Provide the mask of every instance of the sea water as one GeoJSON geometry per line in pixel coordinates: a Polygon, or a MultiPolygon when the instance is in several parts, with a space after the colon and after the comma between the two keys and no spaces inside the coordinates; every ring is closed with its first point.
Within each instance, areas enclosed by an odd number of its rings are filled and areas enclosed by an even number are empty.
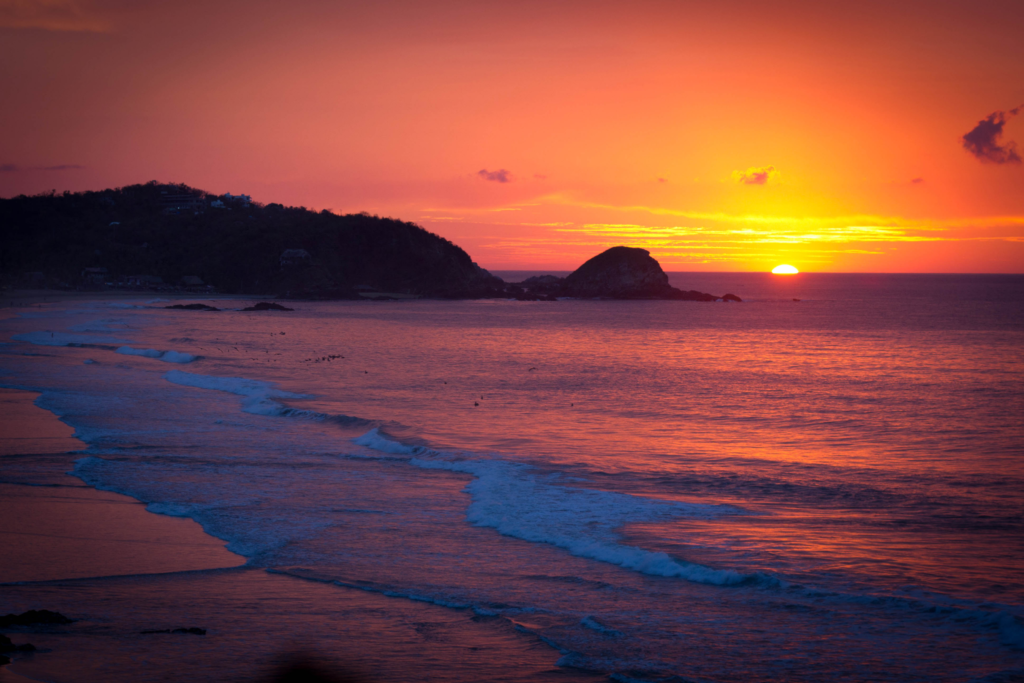
{"type": "Polygon", "coordinates": [[[744,303],[653,301],[396,301],[294,302],[294,312],[241,312],[246,302],[216,300],[220,312],[168,310],[157,300],[49,305],[0,322],[8,342],[0,348],[0,384],[44,392],[39,404],[59,414],[89,446],[71,472],[90,485],[139,498],[155,513],[191,517],[256,567],[290,579],[390,595],[511,623],[526,637],[541,638],[563,669],[595,671],[621,681],[1017,680],[1024,662],[1024,276],[682,274],[671,274],[674,286],[742,296],[744,303]]]}

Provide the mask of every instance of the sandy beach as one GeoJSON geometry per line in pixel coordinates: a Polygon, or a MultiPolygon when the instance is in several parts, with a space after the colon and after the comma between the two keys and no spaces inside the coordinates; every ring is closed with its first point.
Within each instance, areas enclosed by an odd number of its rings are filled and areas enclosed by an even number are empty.
{"type": "Polygon", "coordinates": [[[178,681],[196,676],[206,680],[272,680],[283,662],[301,658],[335,674],[356,673],[364,680],[427,680],[433,672],[486,680],[505,680],[512,660],[518,677],[529,671],[532,680],[593,681],[604,678],[585,672],[568,672],[553,665],[557,654],[539,639],[525,637],[505,620],[479,620],[472,613],[350,588],[346,589],[316,579],[240,567],[246,559],[224,549],[223,542],[206,534],[195,521],[148,513],[143,503],[126,496],[99,491],[66,474],[83,445],[55,415],[34,405],[35,392],[0,388],[0,455],[9,471],[34,472],[21,483],[0,483],[0,517],[17,521],[0,531],[0,614],[47,608],[76,620],[67,626],[12,627],[4,630],[15,644],[32,643],[37,651],[12,655],[12,664],[0,668],[0,682],[125,680],[178,681]],[[206,634],[144,632],[200,627],[206,634]]]}
{"type": "MultiPolygon", "coordinates": [[[[48,482],[35,482],[31,485],[0,484],[0,517],[18,522],[0,530],[0,541],[7,551],[0,561],[0,583],[175,572],[236,566],[244,563],[244,558],[224,550],[224,543],[204,533],[199,525],[191,519],[167,517],[146,512],[144,504],[126,496],[92,489],[77,478],[65,475],[48,482]]],[[[0,388],[0,456],[11,461],[53,456],[83,449],[86,445],[71,436],[74,430],[32,403],[39,394],[0,388]]],[[[74,457],[68,455],[68,470],[74,457]]]]}
{"type": "MultiPolygon", "coordinates": [[[[74,477],[59,474],[44,480],[29,476],[24,483],[0,483],[0,517],[8,521],[0,531],[0,584],[26,584],[93,577],[161,574],[240,566],[246,559],[224,549],[225,543],[204,533],[201,527],[191,519],[167,517],[146,512],[144,504],[127,496],[96,490],[74,477]]],[[[70,469],[76,451],[84,449],[86,445],[72,436],[74,430],[51,413],[34,405],[38,393],[0,388],[0,456],[10,468],[32,470],[34,463],[46,462],[44,469],[53,470],[54,461],[66,463],[65,470],[70,469]]],[[[6,668],[0,669],[0,681],[25,680],[6,668]]],[[[24,609],[42,609],[48,607],[31,600],[24,609]]],[[[18,655],[12,668],[19,668],[19,659],[33,655],[18,655]]]]}

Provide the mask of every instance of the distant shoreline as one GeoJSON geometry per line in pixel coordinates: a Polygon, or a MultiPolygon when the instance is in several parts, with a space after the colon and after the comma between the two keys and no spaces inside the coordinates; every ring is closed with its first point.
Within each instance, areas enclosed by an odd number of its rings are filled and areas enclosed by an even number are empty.
{"type": "Polygon", "coordinates": [[[143,299],[163,299],[169,301],[192,300],[275,300],[276,295],[268,294],[261,295],[245,294],[214,294],[183,292],[167,292],[112,290],[78,291],[63,290],[0,290],[0,308],[32,307],[47,303],[61,303],[73,301],[143,299]]]}

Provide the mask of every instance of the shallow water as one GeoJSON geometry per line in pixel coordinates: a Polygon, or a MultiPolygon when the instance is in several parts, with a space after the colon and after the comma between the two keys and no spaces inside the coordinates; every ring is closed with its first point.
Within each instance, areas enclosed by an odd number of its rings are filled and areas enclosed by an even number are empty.
{"type": "Polygon", "coordinates": [[[289,576],[433,602],[505,621],[547,642],[561,665],[613,674],[620,680],[968,680],[1024,668],[1024,278],[1011,276],[803,275],[720,274],[672,274],[676,287],[740,295],[745,303],[570,301],[297,302],[293,313],[175,312],[154,303],[52,305],[0,323],[13,338],[0,355],[0,383],[44,392],[40,404],[60,414],[90,447],[73,472],[89,484],[140,498],[155,512],[192,517],[256,566],[289,576]]]}

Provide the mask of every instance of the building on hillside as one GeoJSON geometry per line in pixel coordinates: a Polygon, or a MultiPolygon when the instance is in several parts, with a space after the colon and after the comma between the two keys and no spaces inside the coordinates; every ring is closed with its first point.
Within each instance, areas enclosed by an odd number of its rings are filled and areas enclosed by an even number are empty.
{"type": "Polygon", "coordinates": [[[125,278],[127,285],[139,287],[153,287],[164,284],[161,277],[153,275],[130,275],[125,278]]]}
{"type": "Polygon", "coordinates": [[[203,196],[196,193],[184,193],[174,189],[161,191],[159,202],[161,208],[164,213],[171,214],[177,214],[190,211],[197,213],[202,212],[205,208],[205,202],[203,196]]]}
{"type": "Polygon", "coordinates": [[[98,267],[90,267],[82,269],[81,278],[88,284],[93,285],[103,285],[106,279],[108,271],[106,268],[98,267]]]}
{"type": "Polygon", "coordinates": [[[285,268],[309,265],[311,261],[311,256],[305,249],[288,249],[283,251],[280,257],[280,267],[285,268]]]}

